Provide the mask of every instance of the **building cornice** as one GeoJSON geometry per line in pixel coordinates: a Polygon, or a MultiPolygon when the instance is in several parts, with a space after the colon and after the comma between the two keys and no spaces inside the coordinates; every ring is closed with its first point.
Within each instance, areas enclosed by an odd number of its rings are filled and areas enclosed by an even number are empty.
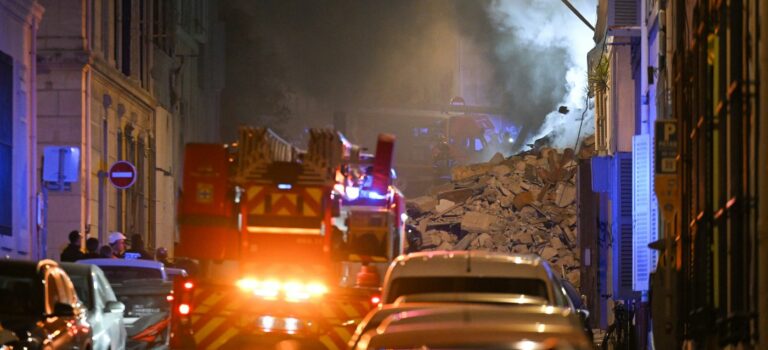
{"type": "Polygon", "coordinates": [[[36,26],[42,18],[44,8],[35,0],[2,0],[0,3],[0,8],[4,8],[9,13],[16,17],[19,21],[28,25],[32,25],[36,26]]]}
{"type": "Polygon", "coordinates": [[[104,81],[117,88],[123,95],[131,96],[134,101],[150,110],[154,110],[157,105],[157,101],[155,99],[148,91],[143,88],[134,80],[125,76],[100,58],[96,58],[92,57],[91,63],[94,73],[97,73],[94,78],[100,77],[104,81]]]}
{"type": "Polygon", "coordinates": [[[38,72],[43,73],[50,70],[59,69],[78,70],[91,69],[94,79],[98,79],[104,82],[109,86],[114,88],[125,96],[130,96],[133,101],[152,111],[157,106],[157,102],[150,92],[140,86],[138,82],[124,75],[102,59],[82,50],[43,50],[38,53],[38,72]]]}

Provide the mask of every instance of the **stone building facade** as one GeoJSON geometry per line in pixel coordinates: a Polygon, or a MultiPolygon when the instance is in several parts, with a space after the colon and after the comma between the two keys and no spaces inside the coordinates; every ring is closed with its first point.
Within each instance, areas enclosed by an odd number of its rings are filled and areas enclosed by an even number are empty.
{"type": "Polygon", "coordinates": [[[25,259],[34,258],[39,250],[36,242],[37,230],[36,201],[37,203],[36,158],[35,93],[35,37],[43,12],[42,7],[34,0],[0,0],[0,257],[6,256],[25,259]]]}
{"type": "Polygon", "coordinates": [[[46,146],[72,146],[81,149],[80,176],[68,191],[49,191],[47,207],[48,257],[56,258],[66,242],[66,233],[73,229],[79,229],[104,243],[110,231],[118,230],[126,234],[140,234],[150,248],[162,246],[172,248],[175,226],[173,219],[181,172],[181,155],[184,142],[213,141],[218,137],[218,85],[201,82],[205,76],[215,75],[216,59],[223,60],[214,50],[222,25],[216,19],[215,2],[208,0],[179,1],[125,0],[49,0],[41,2],[47,11],[38,34],[38,144],[41,149],[46,146]],[[136,166],[136,182],[128,190],[117,189],[109,183],[107,173],[109,166],[118,160],[127,160],[136,166]],[[211,112],[200,110],[205,105],[211,112]]]}

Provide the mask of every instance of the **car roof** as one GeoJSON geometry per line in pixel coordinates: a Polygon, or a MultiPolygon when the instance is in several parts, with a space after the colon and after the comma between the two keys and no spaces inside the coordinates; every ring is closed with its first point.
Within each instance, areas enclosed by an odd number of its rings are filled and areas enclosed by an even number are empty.
{"type": "Polygon", "coordinates": [[[102,258],[97,259],[88,259],[78,260],[77,263],[91,264],[99,266],[110,266],[133,267],[137,267],[151,269],[155,269],[164,270],[164,265],[160,262],[151,260],[135,259],[122,259],[102,258]]]}
{"type": "Polygon", "coordinates": [[[512,254],[471,250],[473,251],[438,251],[413,253],[398,257],[390,266],[389,272],[393,273],[394,277],[417,276],[440,276],[477,275],[501,277],[537,277],[546,276],[550,274],[548,265],[539,257],[534,255],[512,254]],[[510,270],[509,266],[517,266],[510,270]]]}
{"type": "Polygon", "coordinates": [[[544,298],[521,294],[491,293],[427,293],[402,295],[395,300],[393,304],[412,303],[465,303],[488,304],[513,305],[544,305],[548,304],[548,300],[544,298]]]}
{"type": "Polygon", "coordinates": [[[358,325],[348,343],[348,347],[354,347],[357,342],[365,331],[378,327],[381,321],[392,315],[405,311],[431,308],[448,307],[454,305],[449,303],[435,302],[397,302],[397,303],[381,305],[369,312],[358,325]],[[371,322],[376,323],[372,328],[371,322]]]}
{"type": "Polygon", "coordinates": [[[375,330],[370,331],[363,336],[358,344],[358,348],[448,348],[483,349],[552,349],[556,348],[586,350],[592,348],[585,336],[577,330],[538,333],[517,329],[513,326],[501,324],[487,325],[480,327],[467,327],[460,324],[442,325],[435,327],[416,327],[394,330],[378,335],[375,330]]]}
{"type": "Polygon", "coordinates": [[[59,265],[56,261],[48,259],[37,261],[15,260],[4,260],[0,259],[0,271],[3,271],[3,275],[16,276],[33,276],[38,274],[44,266],[58,267],[59,265]]]}
{"type": "Polygon", "coordinates": [[[12,275],[16,276],[31,275],[36,275],[38,271],[38,266],[36,262],[29,261],[7,260],[0,260],[0,270],[2,270],[4,275],[12,275]]]}
{"type": "Polygon", "coordinates": [[[79,263],[63,262],[59,264],[68,274],[72,274],[85,275],[91,273],[94,265],[79,263]]]}
{"type": "MultiPolygon", "coordinates": [[[[529,278],[542,280],[549,285],[553,276],[550,268],[546,261],[535,255],[503,253],[471,250],[469,251],[437,251],[413,253],[399,257],[391,263],[385,277],[387,283],[398,278],[407,277],[490,277],[513,278],[529,278]]],[[[388,300],[388,286],[384,288],[384,300],[388,300]]]]}
{"type": "Polygon", "coordinates": [[[550,306],[530,306],[514,308],[480,305],[457,304],[449,307],[416,309],[393,314],[383,321],[375,331],[370,331],[367,336],[375,348],[384,347],[412,347],[426,344],[437,347],[445,347],[480,344],[515,342],[524,339],[535,341],[539,339],[556,338],[564,339],[577,345],[586,346],[589,342],[583,334],[577,318],[570,309],[550,306]]]}
{"type": "Polygon", "coordinates": [[[549,324],[555,326],[577,326],[576,319],[569,317],[574,314],[571,309],[547,305],[538,305],[524,306],[513,308],[498,306],[471,304],[454,304],[446,307],[414,310],[406,311],[391,315],[388,319],[382,322],[380,332],[390,327],[401,326],[412,324],[432,324],[457,322],[468,324],[503,323],[507,325],[516,325],[549,324]]]}

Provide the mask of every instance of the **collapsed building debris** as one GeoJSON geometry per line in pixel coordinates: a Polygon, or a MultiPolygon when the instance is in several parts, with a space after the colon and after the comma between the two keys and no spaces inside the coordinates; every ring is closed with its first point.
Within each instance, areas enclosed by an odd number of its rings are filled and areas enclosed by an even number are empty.
{"type": "Polygon", "coordinates": [[[576,169],[579,159],[589,159],[592,155],[594,136],[584,140],[577,155],[571,148],[561,151],[546,147],[525,152],[506,158],[497,153],[489,162],[452,168],[452,181],[432,188],[428,195],[408,200],[408,211],[412,224],[422,236],[417,250],[463,250],[467,249],[536,254],[549,261],[555,272],[578,287],[580,278],[579,274],[580,258],[577,246],[576,169]]]}

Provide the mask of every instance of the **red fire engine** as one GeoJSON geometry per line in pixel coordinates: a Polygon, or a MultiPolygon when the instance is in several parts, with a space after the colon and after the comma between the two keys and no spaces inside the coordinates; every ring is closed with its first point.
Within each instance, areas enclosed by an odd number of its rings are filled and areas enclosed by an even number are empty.
{"type": "Polygon", "coordinates": [[[199,262],[199,273],[191,278],[175,281],[173,304],[171,348],[244,348],[248,344],[287,338],[324,344],[328,348],[343,348],[355,323],[378,302],[379,281],[385,265],[403,251],[404,203],[402,195],[393,185],[392,160],[394,137],[380,135],[375,156],[363,154],[335,131],[311,129],[307,151],[297,149],[266,128],[242,128],[237,143],[229,145],[191,144],[186,147],[183,190],[179,208],[179,239],[174,255],[199,262]]]}

